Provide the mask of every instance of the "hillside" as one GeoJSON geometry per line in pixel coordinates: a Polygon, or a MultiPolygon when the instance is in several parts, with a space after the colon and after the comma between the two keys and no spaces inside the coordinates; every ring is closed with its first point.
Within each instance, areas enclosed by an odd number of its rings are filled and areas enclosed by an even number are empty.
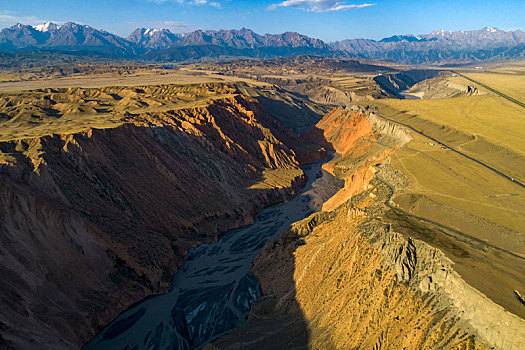
{"type": "MultiPolygon", "coordinates": [[[[0,244],[1,306],[0,348],[70,349],[84,346],[101,350],[136,346],[190,348],[203,345],[208,349],[269,348],[350,349],[354,348],[521,349],[525,343],[524,273],[524,159],[522,89],[523,63],[497,64],[451,71],[368,64],[359,61],[300,56],[256,61],[244,60],[190,64],[176,70],[152,65],[121,65],[110,59],[105,73],[94,70],[92,78],[65,71],[64,79],[38,79],[2,84],[2,90],[19,85],[16,91],[0,91],[0,244]],[[79,77],[95,87],[74,87],[79,77]],[[182,84],[157,83],[176,80],[182,84]]],[[[105,67],[87,62],[84,69],[105,67]]]]}
{"type": "Polygon", "coordinates": [[[304,179],[294,152],[283,143],[296,141],[295,136],[268,115],[256,100],[240,94],[236,87],[223,84],[87,89],[54,89],[3,95],[3,120],[0,162],[3,252],[1,262],[3,310],[0,314],[2,347],[29,348],[37,344],[39,348],[77,348],[128,306],[148,295],[168,291],[172,274],[178,270],[188,249],[198,243],[215,241],[221,232],[250,223],[256,211],[264,206],[291,196],[304,179]]]}
{"type": "MultiPolygon", "coordinates": [[[[523,258],[504,251],[496,254],[490,249],[485,248],[473,237],[468,241],[451,228],[442,224],[446,217],[423,220],[417,206],[407,208],[399,198],[411,195],[414,178],[406,176],[407,170],[397,161],[409,149],[418,145],[420,136],[369,111],[355,107],[351,109],[335,109],[324,117],[305,137],[330,145],[340,157],[325,165],[326,169],[346,181],[345,186],[323,206],[324,210],[292,225],[288,232],[269,242],[252,264],[252,269],[261,282],[262,296],[253,308],[246,323],[208,346],[207,350],[247,348],[259,349],[286,348],[347,349],[362,347],[368,348],[445,349],[520,349],[525,343],[525,321],[516,315],[523,317],[523,306],[513,294],[513,288],[519,288],[524,277],[520,267],[523,258]],[[474,282],[481,277],[486,283],[474,282]]],[[[425,169],[414,163],[414,167],[438,176],[439,163],[425,164],[425,169]]],[[[523,244],[518,236],[508,237],[510,243],[522,248],[523,244]]],[[[462,178],[451,175],[446,181],[453,183],[462,178]]],[[[417,180],[426,178],[418,173],[417,180]]]]}

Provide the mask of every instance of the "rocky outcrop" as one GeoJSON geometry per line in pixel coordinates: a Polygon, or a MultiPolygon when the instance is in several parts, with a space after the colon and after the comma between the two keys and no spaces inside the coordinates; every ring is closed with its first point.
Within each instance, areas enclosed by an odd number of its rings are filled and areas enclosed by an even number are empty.
{"type": "Polygon", "coordinates": [[[325,105],[332,106],[344,106],[354,102],[374,100],[374,96],[379,97],[377,94],[365,93],[361,92],[359,94],[353,91],[345,91],[339,88],[332,86],[333,82],[331,80],[320,78],[297,79],[293,78],[281,78],[258,76],[252,76],[248,75],[247,77],[253,79],[273,84],[307,97],[312,101],[325,105]]]}
{"type": "Polygon", "coordinates": [[[454,75],[444,74],[438,77],[424,80],[417,83],[400,94],[405,98],[435,99],[438,98],[448,98],[466,95],[477,95],[482,94],[475,86],[469,85],[468,81],[462,80],[458,78],[454,79],[454,75]]]}
{"type": "Polygon", "coordinates": [[[324,203],[323,210],[330,211],[349,199],[354,195],[364,190],[375,175],[375,169],[373,165],[381,163],[395,150],[409,141],[410,137],[406,131],[393,123],[388,123],[371,112],[357,107],[337,108],[326,114],[320,122],[303,135],[303,139],[319,144],[337,154],[339,158],[332,162],[325,165],[325,169],[345,180],[345,186],[331,198],[324,203]],[[379,147],[373,144],[377,141],[387,147],[379,147]]]}
{"type": "Polygon", "coordinates": [[[405,98],[401,93],[406,90],[407,90],[420,82],[429,79],[434,78],[442,74],[441,72],[436,70],[409,70],[401,72],[389,73],[376,76],[374,79],[379,86],[391,96],[399,98],[405,98]]]}
{"type": "Polygon", "coordinates": [[[468,85],[466,93],[467,93],[467,95],[471,96],[475,95],[479,95],[479,92],[477,87],[472,85],[468,85]]]}
{"type": "MultiPolygon", "coordinates": [[[[255,211],[263,206],[289,197],[304,180],[294,152],[281,141],[295,137],[268,115],[256,100],[238,94],[209,101],[200,107],[154,110],[139,113],[129,109],[121,113],[121,119],[104,127],[1,142],[0,187],[0,257],[1,343],[3,347],[56,349],[79,347],[126,307],[148,295],[168,291],[172,274],[181,266],[188,248],[202,242],[215,241],[221,232],[252,222],[255,211]]],[[[64,94],[86,101],[97,89],[77,90],[64,94]]],[[[98,94],[118,93],[107,91],[98,94]]]]}
{"type": "MultiPolygon", "coordinates": [[[[315,214],[293,225],[290,231],[269,242],[252,264],[252,270],[260,280],[263,297],[252,309],[248,322],[226,336],[210,345],[209,349],[267,349],[283,348],[344,349],[362,348],[379,349],[521,349],[525,344],[525,321],[504,309],[467,284],[453,268],[453,263],[439,250],[422,241],[405,236],[394,228],[407,223],[394,221],[400,216],[397,209],[386,205],[394,192],[406,186],[406,179],[378,155],[393,151],[410,139],[406,131],[363,110],[355,108],[351,111],[335,110],[317,125],[341,156],[332,162],[331,172],[346,179],[351,195],[337,204],[333,210],[315,214]],[[372,140],[372,136],[378,141],[372,146],[363,146],[362,140],[372,140]],[[337,130],[336,120],[347,122],[337,130]],[[347,131],[352,126],[361,130],[347,131]],[[345,142],[352,144],[352,148],[346,148],[345,142]],[[361,134],[361,139],[349,136],[361,134]]],[[[426,231],[428,227],[419,227],[417,222],[411,222],[411,229],[426,231]]]]}
{"type": "Polygon", "coordinates": [[[322,145],[326,148],[334,151],[343,156],[347,154],[355,148],[358,142],[373,136],[373,131],[371,123],[367,120],[365,116],[357,111],[348,111],[342,108],[335,108],[328,113],[313,127],[302,136],[305,140],[322,145]]]}
{"type": "Polygon", "coordinates": [[[296,224],[288,233],[269,243],[255,261],[252,268],[261,281],[263,298],[252,310],[251,319],[243,327],[213,344],[217,349],[258,348],[271,341],[274,348],[293,348],[287,344],[302,344],[307,348],[326,349],[372,348],[383,349],[481,349],[494,347],[500,349],[520,349],[525,342],[524,321],[506,311],[466,284],[453,269],[452,264],[440,251],[420,241],[408,239],[377,219],[385,212],[382,203],[389,195],[390,188],[375,180],[370,188],[330,213],[318,214],[296,224]],[[269,336],[274,330],[279,336],[269,336]]]}

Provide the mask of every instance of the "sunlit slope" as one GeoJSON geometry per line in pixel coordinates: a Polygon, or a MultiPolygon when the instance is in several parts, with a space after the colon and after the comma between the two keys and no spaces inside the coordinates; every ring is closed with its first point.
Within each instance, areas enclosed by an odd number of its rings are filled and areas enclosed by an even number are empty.
{"type": "MultiPolygon", "coordinates": [[[[429,197],[414,190],[415,176],[408,178],[396,157],[412,157],[404,151],[421,143],[420,134],[409,135],[405,128],[374,115],[368,110],[351,107],[344,109],[335,109],[301,137],[332,146],[338,156],[324,167],[345,181],[345,187],[323,207],[324,211],[293,225],[290,231],[269,242],[252,264],[252,269],[261,282],[262,299],[253,307],[248,322],[213,344],[216,349],[260,348],[365,349],[521,349],[525,340],[524,309],[512,292],[521,289],[524,281],[523,258],[452,228],[414,213],[413,208],[397,201],[404,196],[424,204],[429,203],[439,210],[443,209],[471,220],[490,221],[467,213],[450,205],[430,201],[429,197]]],[[[441,186],[447,186],[446,181],[455,182],[461,174],[437,174],[444,170],[430,161],[419,166],[442,180],[441,186]]],[[[466,170],[460,165],[458,171],[466,170]]]]}
{"type": "Polygon", "coordinates": [[[448,99],[416,100],[384,100],[377,104],[381,115],[406,124],[436,139],[473,157],[477,158],[510,176],[525,180],[525,143],[523,139],[525,131],[525,110],[519,106],[500,97],[489,95],[481,96],[466,96],[448,99]]]}
{"type": "Polygon", "coordinates": [[[507,63],[503,65],[494,64],[481,70],[477,69],[465,70],[458,71],[465,76],[488,86],[525,104],[525,61],[517,61],[519,62],[507,63]]]}
{"type": "Polygon", "coordinates": [[[212,100],[230,97],[238,93],[236,86],[217,83],[207,84],[146,86],[128,87],[80,88],[43,89],[27,91],[0,93],[0,141],[5,141],[31,137],[37,137],[55,134],[80,132],[93,128],[114,128],[122,123],[122,117],[127,113],[155,113],[186,108],[207,106],[212,100]]]}
{"type": "Polygon", "coordinates": [[[410,132],[413,140],[390,157],[395,168],[406,176],[409,184],[404,191],[394,196],[391,203],[404,213],[430,223],[439,230],[430,233],[416,232],[407,228],[407,233],[425,241],[443,250],[456,264],[456,269],[467,282],[507,309],[523,317],[525,309],[513,292],[523,288],[523,277],[518,277],[525,261],[525,188],[518,183],[525,181],[525,111],[519,106],[501,97],[485,95],[429,100],[389,100],[374,103],[378,115],[413,128],[410,132]]]}
{"type": "Polygon", "coordinates": [[[176,84],[149,86],[108,86],[100,88],[48,88],[28,91],[0,92],[0,141],[14,140],[24,138],[85,131],[91,128],[103,129],[116,127],[122,124],[122,119],[127,113],[136,114],[149,114],[198,107],[205,107],[214,101],[242,94],[257,98],[271,116],[294,131],[301,130],[317,122],[325,112],[326,108],[294,94],[271,87],[253,87],[241,82],[222,83],[212,82],[208,83],[180,85],[176,84]]]}
{"type": "Polygon", "coordinates": [[[36,343],[40,349],[79,348],[127,307],[148,295],[162,293],[170,289],[171,276],[179,269],[189,248],[199,243],[215,241],[220,233],[252,222],[254,214],[263,206],[290,198],[305,179],[294,152],[286,144],[298,144],[297,137],[273,119],[256,99],[239,93],[235,87],[221,84],[88,89],[50,89],[23,93],[1,94],[0,159],[0,261],[0,324],[0,348],[32,349],[36,343]]]}

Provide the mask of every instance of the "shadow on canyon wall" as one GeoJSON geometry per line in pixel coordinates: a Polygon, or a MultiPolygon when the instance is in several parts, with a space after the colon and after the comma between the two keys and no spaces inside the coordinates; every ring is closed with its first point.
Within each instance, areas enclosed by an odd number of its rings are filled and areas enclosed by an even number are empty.
{"type": "MultiPolygon", "coordinates": [[[[248,152],[234,152],[226,148],[210,127],[210,141],[169,127],[147,127],[125,124],[113,129],[98,129],[65,137],[54,135],[19,142],[42,151],[35,154],[19,151],[17,141],[0,143],[1,150],[17,161],[0,166],[0,199],[2,248],[7,254],[0,262],[3,308],[0,317],[1,334],[7,344],[19,349],[29,342],[43,344],[41,348],[78,347],[110,321],[118,311],[149,294],[167,291],[173,274],[181,264],[185,251],[197,243],[215,241],[219,233],[250,223],[256,210],[280,198],[283,192],[262,190],[242,191],[238,185],[253,180],[257,169],[266,168],[258,139],[273,141],[272,135],[261,137],[259,130],[239,130],[240,142],[248,152]],[[30,319],[28,312],[36,316],[30,319]]],[[[291,153],[275,142],[273,153],[282,164],[295,164],[291,153]]]]}
{"type": "MultiPolygon", "coordinates": [[[[296,288],[294,277],[295,267],[294,250],[305,242],[297,236],[284,238],[283,235],[270,242],[272,254],[279,255],[279,260],[284,256],[288,257],[286,261],[279,261],[279,273],[273,277],[271,281],[260,280],[263,296],[252,309],[248,321],[204,349],[262,349],[308,349],[311,337],[308,324],[299,304],[296,299],[296,288]],[[293,245],[284,245],[283,239],[295,241],[293,245]],[[281,255],[283,249],[287,250],[286,254],[281,255]],[[279,296],[285,294],[284,298],[279,296]]],[[[256,269],[272,268],[272,257],[265,257],[264,262],[257,258],[254,263],[256,269]]]]}
{"type": "MultiPolygon", "coordinates": [[[[296,249],[306,243],[303,239],[305,232],[300,232],[291,228],[286,232],[270,240],[252,263],[251,269],[259,279],[260,287],[262,296],[252,308],[247,321],[219,339],[205,346],[204,350],[231,349],[307,349],[311,348],[312,335],[310,326],[300,304],[296,298],[296,281],[297,277],[295,254],[296,249]]],[[[324,131],[313,125],[301,138],[302,143],[299,148],[295,149],[298,157],[306,167],[308,163],[328,157],[336,153],[333,146],[324,136],[324,131]],[[321,152],[312,152],[314,145],[321,146],[321,152]]],[[[304,226],[309,232],[329,215],[323,211],[304,220],[308,223],[304,226]]],[[[323,339],[323,345],[325,349],[333,349],[337,348],[327,339],[323,339]]],[[[314,187],[309,181],[301,190],[308,191],[314,187]]]]}

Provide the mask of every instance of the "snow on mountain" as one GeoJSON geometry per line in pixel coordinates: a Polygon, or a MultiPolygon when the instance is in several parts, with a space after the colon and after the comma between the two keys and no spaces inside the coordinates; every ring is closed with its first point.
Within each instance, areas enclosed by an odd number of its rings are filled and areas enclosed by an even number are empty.
{"type": "Polygon", "coordinates": [[[57,25],[54,23],[50,22],[46,22],[46,23],[33,26],[32,26],[35,30],[43,32],[47,32],[58,29],[62,26],[57,25]]]}
{"type": "Polygon", "coordinates": [[[146,35],[152,36],[156,33],[158,32],[162,32],[164,30],[162,29],[156,28],[152,28],[150,29],[146,29],[144,33],[146,35]]]}
{"type": "Polygon", "coordinates": [[[507,32],[493,27],[487,27],[477,30],[456,32],[441,30],[424,35],[396,35],[379,40],[358,39],[348,40],[327,44],[321,40],[309,37],[293,32],[260,35],[246,28],[238,30],[198,30],[185,34],[172,33],[169,29],[155,28],[138,28],[125,39],[106,31],[69,22],[60,25],[50,22],[33,26],[20,24],[0,30],[0,51],[32,50],[36,49],[72,51],[81,50],[107,54],[117,57],[145,57],[152,60],[180,61],[191,58],[238,56],[273,57],[313,54],[328,57],[359,57],[394,61],[402,63],[423,64],[445,62],[462,62],[484,60],[492,58],[516,58],[525,57],[525,33],[519,30],[507,32]]]}

